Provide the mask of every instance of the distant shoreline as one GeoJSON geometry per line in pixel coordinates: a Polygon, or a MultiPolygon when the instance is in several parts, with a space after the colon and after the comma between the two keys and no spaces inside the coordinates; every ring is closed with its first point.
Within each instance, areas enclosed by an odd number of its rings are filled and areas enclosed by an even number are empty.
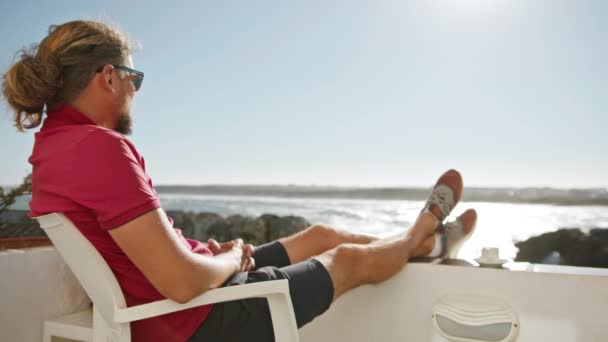
{"type": "MultiPolygon", "coordinates": [[[[308,199],[394,200],[425,201],[431,188],[413,187],[399,187],[365,188],[326,186],[275,185],[158,185],[154,187],[159,194],[184,195],[194,196],[198,195],[227,196],[272,197],[295,199],[299,198],[308,199]]],[[[467,187],[464,192],[462,200],[466,202],[478,202],[520,204],[536,204],[566,206],[608,206],[608,189],[572,189],[568,190],[548,188],[493,188],[467,187]]],[[[17,198],[17,202],[10,207],[13,209],[27,209],[30,195],[25,195],[17,198]]]]}
{"type": "MultiPolygon", "coordinates": [[[[361,188],[325,186],[259,185],[202,185],[198,186],[186,185],[159,185],[154,188],[161,194],[204,195],[249,196],[263,196],[289,198],[355,199],[370,200],[425,200],[428,195],[430,188],[403,187],[361,188]]],[[[472,202],[484,202],[526,204],[539,204],[573,206],[580,205],[587,205],[608,206],[608,189],[573,189],[569,190],[546,188],[477,188],[466,188],[463,197],[463,201],[472,202]]]]}

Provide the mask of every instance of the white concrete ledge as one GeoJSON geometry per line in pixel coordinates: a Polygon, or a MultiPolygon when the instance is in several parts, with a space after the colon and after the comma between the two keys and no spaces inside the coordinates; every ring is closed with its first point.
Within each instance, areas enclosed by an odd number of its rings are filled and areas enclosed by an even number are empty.
{"type": "MultiPolygon", "coordinates": [[[[605,311],[608,306],[608,269],[536,265],[523,263],[512,264],[512,270],[482,269],[473,267],[440,265],[433,263],[409,263],[403,271],[385,283],[358,288],[342,297],[323,315],[299,331],[302,341],[356,342],[361,341],[446,341],[436,331],[431,318],[432,307],[441,297],[451,294],[462,294],[499,298],[510,305],[519,318],[521,330],[517,341],[608,341],[608,331],[605,327],[605,311]]],[[[53,247],[37,247],[29,249],[0,251],[0,341],[38,342],[42,340],[42,322],[46,319],[63,315],[85,309],[91,303],[71,272],[53,247]]]]}
{"type": "Polygon", "coordinates": [[[50,246],[25,249],[0,251],[0,340],[5,341],[38,342],[42,340],[42,328],[44,320],[84,309],[91,303],[74,276],[55,249],[50,246]]]}

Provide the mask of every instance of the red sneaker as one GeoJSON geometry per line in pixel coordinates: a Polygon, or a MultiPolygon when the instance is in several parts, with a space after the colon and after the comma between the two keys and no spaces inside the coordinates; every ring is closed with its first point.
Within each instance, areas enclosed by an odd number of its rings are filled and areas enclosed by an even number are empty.
{"type": "Polygon", "coordinates": [[[435,185],[422,211],[428,211],[436,217],[438,221],[438,225],[444,221],[461,198],[463,189],[463,182],[460,174],[457,170],[450,169],[440,176],[435,185]]]}

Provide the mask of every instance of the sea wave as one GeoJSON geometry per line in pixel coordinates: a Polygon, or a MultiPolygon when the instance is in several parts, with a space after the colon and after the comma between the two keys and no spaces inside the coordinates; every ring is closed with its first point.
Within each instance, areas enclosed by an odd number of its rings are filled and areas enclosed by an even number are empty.
{"type": "MultiPolygon", "coordinates": [[[[422,200],[383,200],[320,198],[286,198],[274,196],[189,195],[188,194],[161,194],[161,200],[165,210],[183,210],[197,212],[212,212],[224,215],[242,215],[257,216],[267,213],[279,215],[294,215],[303,217],[312,223],[321,223],[354,232],[377,235],[382,237],[405,232],[413,223],[424,203],[422,200]]],[[[482,247],[499,247],[503,258],[514,258],[516,252],[514,241],[522,241],[532,236],[566,227],[575,227],[587,231],[593,228],[608,228],[608,206],[589,205],[567,206],[543,204],[500,203],[463,201],[454,209],[453,214],[457,215],[468,208],[474,208],[480,213],[475,233],[461,250],[460,257],[472,259],[478,255],[482,247]]]]}

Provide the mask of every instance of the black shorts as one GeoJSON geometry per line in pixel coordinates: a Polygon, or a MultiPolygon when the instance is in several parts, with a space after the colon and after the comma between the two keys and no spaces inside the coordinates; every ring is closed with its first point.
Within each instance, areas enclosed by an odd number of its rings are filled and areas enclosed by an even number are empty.
{"type": "MultiPolygon", "coordinates": [[[[308,323],[328,309],[333,299],[334,292],[333,283],[327,270],[318,260],[310,259],[291,266],[287,253],[282,245],[277,241],[256,247],[253,256],[256,262],[257,270],[237,273],[222,286],[230,286],[281,279],[287,279],[289,283],[290,295],[298,328],[308,323]]],[[[252,298],[215,304],[207,318],[188,340],[188,342],[237,341],[274,341],[274,334],[268,305],[266,298],[252,298]]]]}

